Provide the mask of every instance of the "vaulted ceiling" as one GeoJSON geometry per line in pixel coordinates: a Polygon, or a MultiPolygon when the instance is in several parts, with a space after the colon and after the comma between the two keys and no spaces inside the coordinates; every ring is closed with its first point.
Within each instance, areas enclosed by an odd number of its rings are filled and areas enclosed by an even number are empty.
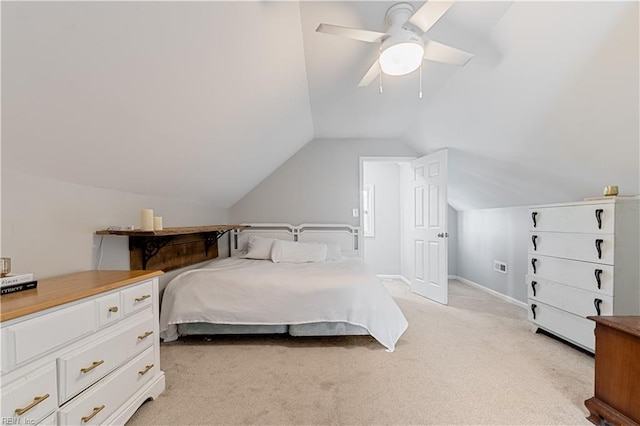
{"type": "Polygon", "coordinates": [[[568,200],[597,193],[603,185],[618,184],[624,193],[639,193],[638,68],[638,2],[457,2],[428,33],[429,38],[472,52],[476,57],[463,68],[425,61],[423,99],[418,99],[418,74],[383,79],[384,93],[379,95],[377,81],[365,88],[355,87],[376,57],[375,45],[314,32],[320,22],[385,31],[384,13],[395,1],[288,2],[267,1],[203,2],[2,2],[2,169],[136,193],[203,200],[228,208],[313,138],[392,138],[408,143],[421,155],[450,147],[450,204],[459,209],[496,207],[568,200]]]}

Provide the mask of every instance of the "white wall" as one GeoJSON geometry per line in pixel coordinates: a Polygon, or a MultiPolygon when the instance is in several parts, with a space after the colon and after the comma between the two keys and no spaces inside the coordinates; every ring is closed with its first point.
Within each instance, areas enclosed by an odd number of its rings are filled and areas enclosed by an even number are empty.
{"type": "Polygon", "coordinates": [[[458,222],[457,249],[457,275],[471,281],[525,303],[527,299],[527,292],[525,282],[528,242],[528,219],[526,207],[490,209],[457,211],[458,222]],[[494,260],[506,262],[508,266],[508,274],[494,271],[493,266],[494,260]]]}
{"type": "Polygon", "coordinates": [[[389,161],[379,162],[366,160],[363,164],[363,185],[369,184],[374,185],[374,237],[364,237],[364,258],[375,274],[388,275],[400,275],[400,166],[395,162],[389,161]]]}
{"type": "Polygon", "coordinates": [[[412,231],[411,215],[406,212],[413,212],[412,190],[410,184],[412,177],[412,170],[409,163],[399,165],[401,187],[400,192],[401,218],[400,224],[401,230],[400,245],[401,243],[400,254],[401,259],[400,270],[400,274],[409,281],[413,279],[414,267],[412,243],[409,242],[412,231]]]}
{"type": "MultiPolygon", "coordinates": [[[[11,257],[13,270],[19,272],[34,272],[39,279],[77,271],[95,269],[98,265],[98,250],[101,238],[103,252],[101,269],[129,269],[128,237],[96,236],[94,232],[112,225],[132,225],[139,227],[139,211],[143,208],[153,208],[156,215],[163,216],[164,227],[228,224],[228,210],[205,204],[182,200],[140,195],[50,180],[24,174],[2,171],[2,240],[3,256],[11,257]]],[[[226,237],[218,242],[222,257],[229,253],[226,237]]],[[[162,284],[175,273],[161,278],[162,284]]]]}
{"type": "MultiPolygon", "coordinates": [[[[229,218],[233,223],[250,222],[283,222],[295,224],[314,222],[319,223],[343,223],[359,226],[359,218],[352,217],[352,209],[359,207],[359,158],[365,156],[416,156],[416,152],[401,141],[385,139],[316,139],[308,143],[268,177],[230,208],[229,218]]],[[[243,170],[239,162],[239,171],[243,170]]]]}
{"type": "Polygon", "coordinates": [[[447,238],[448,250],[448,275],[451,276],[457,275],[457,255],[458,247],[457,243],[458,233],[458,226],[457,222],[458,218],[458,213],[451,205],[447,205],[447,230],[449,237],[447,238]]]}

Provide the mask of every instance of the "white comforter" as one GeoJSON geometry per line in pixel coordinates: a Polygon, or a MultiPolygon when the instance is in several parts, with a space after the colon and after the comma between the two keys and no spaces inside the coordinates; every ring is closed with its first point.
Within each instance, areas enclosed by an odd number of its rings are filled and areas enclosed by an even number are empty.
{"type": "Polygon", "coordinates": [[[396,342],[408,326],[406,319],[379,279],[371,273],[365,263],[358,259],[347,259],[331,262],[292,264],[232,257],[211,262],[203,268],[187,271],[174,278],[167,286],[163,295],[160,323],[161,337],[168,341],[177,339],[177,324],[197,322],[228,324],[290,325],[320,322],[345,322],[363,327],[390,352],[394,351],[396,342]]]}

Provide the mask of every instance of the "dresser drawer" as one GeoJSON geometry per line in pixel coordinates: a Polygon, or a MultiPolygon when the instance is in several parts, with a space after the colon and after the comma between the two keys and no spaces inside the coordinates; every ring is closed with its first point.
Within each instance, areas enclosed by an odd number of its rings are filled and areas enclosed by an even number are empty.
{"type": "Polygon", "coordinates": [[[51,363],[46,366],[27,374],[5,386],[4,382],[2,389],[1,415],[3,420],[3,424],[35,424],[57,409],[57,396],[55,363],[51,363]]]}
{"type": "Polygon", "coordinates": [[[100,297],[96,299],[96,306],[98,326],[100,328],[118,321],[122,316],[121,296],[119,292],[100,297]]]}
{"type": "Polygon", "coordinates": [[[152,316],[150,316],[151,312],[149,312],[149,316],[145,315],[145,320],[136,323],[136,325],[127,329],[126,332],[122,332],[122,339],[119,343],[120,350],[127,354],[127,358],[128,358],[140,352],[153,344],[157,338],[154,334],[154,321],[152,316]]]}
{"type": "Polygon", "coordinates": [[[153,300],[153,286],[151,280],[131,288],[121,291],[122,299],[122,304],[124,311],[124,316],[140,310],[152,306],[153,300]]]}
{"type": "Polygon", "coordinates": [[[530,320],[540,327],[546,330],[593,352],[595,348],[595,338],[594,333],[595,323],[587,319],[555,308],[551,306],[533,300],[529,300],[529,308],[528,315],[530,320]],[[533,313],[533,312],[535,312],[535,319],[533,313]]]}
{"type": "Polygon", "coordinates": [[[563,310],[583,317],[599,315],[613,315],[613,297],[609,296],[605,296],[595,293],[541,279],[535,279],[528,277],[529,284],[528,293],[530,299],[536,300],[563,310]]]}
{"type": "Polygon", "coordinates": [[[530,233],[529,246],[529,253],[536,255],[543,255],[603,264],[613,265],[614,261],[614,239],[613,235],[583,234],[572,234],[552,232],[541,232],[537,233],[530,233]]]}
{"type": "Polygon", "coordinates": [[[149,348],[141,354],[108,376],[66,405],[58,413],[58,424],[63,425],[96,425],[105,424],[105,420],[119,408],[147,382],[156,374],[157,368],[154,364],[154,355],[153,348],[149,348]]]}
{"type": "Polygon", "coordinates": [[[580,233],[605,233],[614,234],[614,228],[615,206],[612,204],[588,204],[584,205],[555,207],[542,207],[529,209],[529,217],[530,215],[529,227],[530,231],[546,231],[580,233]]]}
{"type": "Polygon", "coordinates": [[[550,281],[562,283],[567,285],[607,296],[613,296],[614,292],[614,266],[601,264],[543,256],[529,254],[528,259],[528,269],[527,282],[530,287],[531,280],[540,279],[545,279],[550,281]]]}
{"type": "Polygon", "coordinates": [[[95,330],[95,304],[91,301],[75,305],[2,328],[2,346],[9,345],[3,349],[3,371],[6,371],[15,365],[24,362],[62,346],[90,333],[95,330]]]}
{"type": "Polygon", "coordinates": [[[124,324],[120,325],[105,337],[82,348],[58,358],[57,363],[58,367],[59,401],[62,404],[103,377],[131,357],[152,345],[153,341],[151,337],[144,337],[149,330],[153,330],[153,317],[149,311],[147,315],[143,315],[139,317],[133,317],[124,324]]]}
{"type": "Polygon", "coordinates": [[[37,424],[40,426],[56,426],[57,424],[57,413],[53,413],[39,423],[37,424]]]}

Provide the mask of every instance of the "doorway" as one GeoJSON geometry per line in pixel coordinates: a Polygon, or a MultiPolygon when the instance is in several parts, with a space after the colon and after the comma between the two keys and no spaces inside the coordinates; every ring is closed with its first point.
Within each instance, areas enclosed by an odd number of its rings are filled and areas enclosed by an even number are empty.
{"type": "Polygon", "coordinates": [[[407,157],[361,157],[360,162],[360,223],[363,235],[363,258],[374,272],[384,278],[398,278],[409,284],[413,292],[446,305],[448,296],[447,249],[447,215],[446,188],[447,152],[444,150],[418,159],[407,157]]]}

